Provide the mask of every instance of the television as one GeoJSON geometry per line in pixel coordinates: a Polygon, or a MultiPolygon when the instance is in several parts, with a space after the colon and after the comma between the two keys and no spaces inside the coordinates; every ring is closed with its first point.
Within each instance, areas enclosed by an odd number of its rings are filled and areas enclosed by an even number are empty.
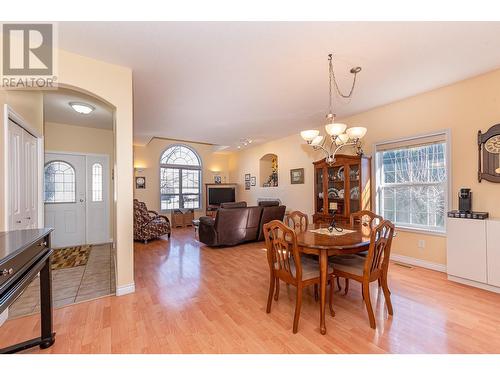
{"type": "Polygon", "coordinates": [[[230,187],[208,187],[208,205],[218,206],[222,203],[231,202],[235,202],[235,187],[234,186],[230,187]]]}

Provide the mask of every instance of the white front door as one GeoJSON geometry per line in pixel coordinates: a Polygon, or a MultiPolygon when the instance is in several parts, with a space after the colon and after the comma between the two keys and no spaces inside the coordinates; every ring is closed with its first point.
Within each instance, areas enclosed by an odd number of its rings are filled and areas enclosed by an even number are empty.
{"type": "Polygon", "coordinates": [[[56,248],[61,247],[81,245],[86,243],[86,221],[85,217],[86,205],[86,163],[85,156],[79,155],[58,154],[54,153],[46,153],[45,158],[44,182],[45,220],[45,227],[51,227],[55,229],[52,235],[52,246],[56,248]]]}
{"type": "Polygon", "coordinates": [[[87,174],[87,244],[100,244],[110,242],[109,197],[109,158],[106,156],[86,155],[87,174]]]}

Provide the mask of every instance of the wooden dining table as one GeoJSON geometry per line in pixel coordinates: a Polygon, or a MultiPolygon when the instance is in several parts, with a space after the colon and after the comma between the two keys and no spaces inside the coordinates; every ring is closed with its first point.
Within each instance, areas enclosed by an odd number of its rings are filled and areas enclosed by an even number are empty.
{"type": "Polygon", "coordinates": [[[342,255],[359,253],[368,250],[370,242],[371,228],[369,225],[356,224],[352,226],[348,224],[337,224],[337,228],[353,232],[347,233],[338,232],[334,235],[324,234],[313,232],[311,230],[323,228],[328,228],[328,224],[311,224],[306,231],[297,231],[297,242],[300,252],[319,256],[320,280],[320,330],[321,334],[326,334],[325,313],[327,284],[328,278],[328,257],[334,255],[342,255]]]}

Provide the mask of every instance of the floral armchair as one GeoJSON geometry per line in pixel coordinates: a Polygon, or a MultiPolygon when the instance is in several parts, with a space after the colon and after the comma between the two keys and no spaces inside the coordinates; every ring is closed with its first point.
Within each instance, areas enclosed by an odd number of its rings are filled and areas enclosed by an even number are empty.
{"type": "Polygon", "coordinates": [[[148,240],[160,237],[166,235],[170,238],[171,230],[170,221],[166,216],[160,215],[156,212],[147,210],[145,203],[134,199],[134,240],[147,242],[148,240]]]}

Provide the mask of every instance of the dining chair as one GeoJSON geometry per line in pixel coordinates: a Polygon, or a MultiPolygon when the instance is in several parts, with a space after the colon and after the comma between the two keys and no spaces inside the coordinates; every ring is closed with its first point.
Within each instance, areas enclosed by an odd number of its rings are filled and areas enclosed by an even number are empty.
{"type": "MultiPolygon", "coordinates": [[[[308,215],[299,211],[292,211],[286,216],[284,221],[286,225],[293,229],[297,232],[302,232],[307,231],[309,224],[308,215]]],[[[316,283],[314,286],[314,297],[317,302],[319,299],[319,293],[318,286],[316,283]]],[[[304,254],[303,256],[317,260],[318,260],[318,257],[314,255],[304,254]]],[[[275,299],[277,300],[279,293],[279,280],[276,284],[277,295],[275,295],[275,299]]]]}
{"type": "Polygon", "coordinates": [[[308,215],[303,213],[299,211],[293,211],[286,216],[285,220],[285,224],[297,231],[306,231],[308,227],[309,224],[308,215]]]}
{"type": "MultiPolygon", "coordinates": [[[[355,280],[362,284],[362,293],[368,314],[371,328],[376,328],[375,319],[371,302],[370,291],[369,286],[371,282],[378,281],[382,288],[386,303],[389,315],[393,315],[393,309],[390,297],[390,292],[388,287],[387,278],[391,246],[394,232],[394,226],[389,220],[383,220],[380,224],[373,229],[371,233],[369,249],[367,257],[355,256],[346,262],[339,258],[334,259],[333,264],[333,270],[334,276],[355,280]]],[[[333,298],[333,291],[330,289],[330,298],[333,298]]]]}
{"type": "MultiPolygon", "coordinates": [[[[383,220],[383,217],[372,212],[368,210],[363,210],[352,213],[350,216],[350,225],[353,226],[358,223],[364,226],[373,228],[380,224],[383,220]]],[[[349,280],[345,278],[345,284],[344,295],[348,294],[349,286],[349,280]]],[[[339,255],[334,258],[343,257],[346,261],[353,256],[349,255],[345,256],[339,255]]],[[[364,251],[356,254],[360,256],[366,257],[368,252],[364,251]]],[[[338,276],[336,279],[339,291],[341,290],[340,282],[338,276]]],[[[331,259],[332,263],[335,259],[331,259]]]]}
{"type": "MultiPolygon", "coordinates": [[[[320,284],[320,275],[319,262],[309,258],[301,257],[297,243],[296,234],[294,230],[278,220],[273,220],[263,226],[265,240],[267,251],[267,256],[270,273],[270,281],[266,312],[270,313],[276,281],[283,281],[296,287],[296,303],[293,324],[293,333],[298,332],[298,325],[302,301],[302,292],[304,287],[320,284]]],[[[330,298],[329,306],[331,315],[334,316],[334,312],[332,306],[332,298],[330,298]]],[[[328,268],[328,276],[331,280],[333,270],[330,265],[328,268]]]]}

